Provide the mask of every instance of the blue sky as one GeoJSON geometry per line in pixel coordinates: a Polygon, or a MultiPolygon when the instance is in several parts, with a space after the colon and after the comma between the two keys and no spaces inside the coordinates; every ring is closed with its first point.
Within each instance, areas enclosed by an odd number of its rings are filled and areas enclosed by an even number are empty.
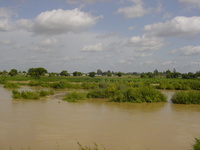
{"type": "Polygon", "coordinates": [[[0,0],[0,71],[9,70],[14,68],[22,71],[26,71],[30,68],[35,67],[44,67],[50,72],[61,72],[62,70],[87,72],[94,71],[98,69],[105,71],[109,70],[113,71],[134,72],[147,72],[156,70],[161,71],[171,70],[175,69],[180,72],[195,72],[200,70],[200,0],[41,0],[0,0]]]}

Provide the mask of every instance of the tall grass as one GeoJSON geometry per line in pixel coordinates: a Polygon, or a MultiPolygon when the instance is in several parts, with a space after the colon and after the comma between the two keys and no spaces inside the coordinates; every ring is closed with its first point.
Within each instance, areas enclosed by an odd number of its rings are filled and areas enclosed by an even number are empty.
{"type": "Polygon", "coordinates": [[[182,92],[178,92],[173,95],[171,100],[172,100],[173,103],[182,104],[200,104],[200,92],[198,91],[180,91],[182,92]]]}

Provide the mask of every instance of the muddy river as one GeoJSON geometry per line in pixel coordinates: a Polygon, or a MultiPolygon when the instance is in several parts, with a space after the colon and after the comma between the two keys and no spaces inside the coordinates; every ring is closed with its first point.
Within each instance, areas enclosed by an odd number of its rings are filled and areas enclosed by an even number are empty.
{"type": "MultiPolygon", "coordinates": [[[[188,150],[190,149],[195,137],[200,137],[200,105],[182,105],[169,103],[143,104],[117,103],[106,102],[101,100],[95,101],[89,101],[77,103],[70,103],[60,100],[60,95],[62,95],[63,91],[56,91],[57,96],[55,96],[40,100],[13,100],[11,96],[12,92],[8,89],[4,89],[2,85],[0,85],[0,150],[29,150],[74,150],[78,149],[77,141],[83,145],[92,146],[96,143],[101,147],[111,150],[188,150]]],[[[174,93],[171,91],[162,91],[170,97],[174,93]]],[[[22,87],[25,89],[30,90],[30,87],[22,87]]],[[[39,90],[33,88],[31,90],[39,90]]]]}

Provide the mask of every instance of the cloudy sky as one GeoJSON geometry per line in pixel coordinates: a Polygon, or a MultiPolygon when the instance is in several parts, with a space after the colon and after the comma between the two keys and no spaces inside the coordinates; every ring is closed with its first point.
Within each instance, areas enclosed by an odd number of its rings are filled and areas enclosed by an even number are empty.
{"type": "Polygon", "coordinates": [[[61,72],[62,70],[87,72],[99,70],[105,71],[109,70],[113,71],[134,72],[151,72],[155,70],[162,71],[175,69],[180,72],[195,72],[200,70],[200,0],[0,0],[0,71],[14,69],[25,71],[33,67],[44,67],[50,72],[61,72]]]}

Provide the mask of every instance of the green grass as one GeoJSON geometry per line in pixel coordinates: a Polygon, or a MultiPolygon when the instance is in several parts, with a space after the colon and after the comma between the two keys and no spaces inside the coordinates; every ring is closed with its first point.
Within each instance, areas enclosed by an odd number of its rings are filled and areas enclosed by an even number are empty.
{"type": "Polygon", "coordinates": [[[173,95],[171,100],[172,100],[173,103],[180,104],[200,104],[200,91],[180,91],[182,92],[178,92],[173,95]]]}

